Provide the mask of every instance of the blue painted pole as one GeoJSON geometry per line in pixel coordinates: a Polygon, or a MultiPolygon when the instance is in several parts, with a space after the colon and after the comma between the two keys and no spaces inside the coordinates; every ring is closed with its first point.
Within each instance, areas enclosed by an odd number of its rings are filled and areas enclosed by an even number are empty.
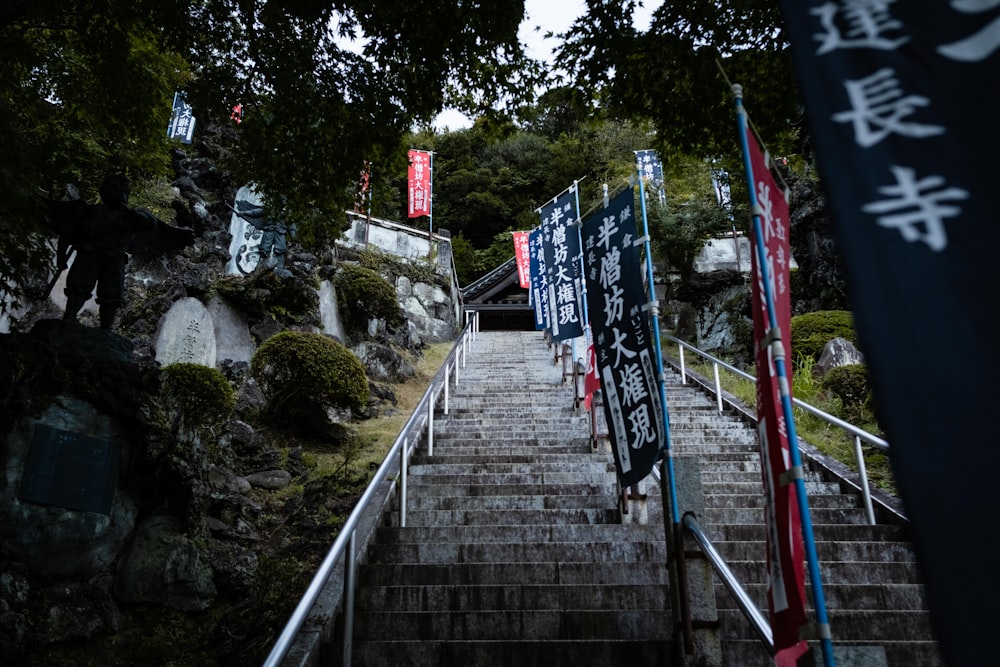
{"type": "Polygon", "coordinates": [[[652,321],[655,354],[657,363],[659,392],[663,413],[665,436],[663,454],[666,466],[670,499],[672,522],[676,525],[680,523],[680,515],[677,496],[675,472],[672,457],[673,457],[666,394],[658,316],[659,310],[655,292],[653,267],[647,217],[644,185],[641,171],[637,170],[637,174],[640,190],[640,196],[645,256],[648,282],[648,302],[650,306],[649,314],[652,321]]]}
{"type": "MultiPolygon", "coordinates": [[[[828,667],[835,667],[825,599],[819,570],[818,559],[804,480],[800,474],[795,481],[803,538],[820,635],[824,664],[828,667]]],[[[759,269],[761,273],[770,331],[778,330],[776,310],[765,258],[766,254],[756,194],[753,186],[754,178],[746,133],[747,127],[746,112],[742,103],[742,87],[737,84],[732,87],[737,112],[739,135],[748,185],[756,249],[759,269]]],[[[773,355],[775,368],[779,381],[781,400],[789,441],[789,449],[792,468],[801,469],[801,459],[792,406],[789,377],[783,350],[773,355]]],[[[774,342],[780,346],[780,340],[774,342]]]]}

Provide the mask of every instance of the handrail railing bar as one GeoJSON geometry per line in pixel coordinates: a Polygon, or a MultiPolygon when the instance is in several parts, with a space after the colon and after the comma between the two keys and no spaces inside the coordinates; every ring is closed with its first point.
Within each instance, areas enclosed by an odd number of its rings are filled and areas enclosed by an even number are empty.
{"type": "Polygon", "coordinates": [[[714,547],[692,513],[688,512],[684,514],[682,521],[708,559],[713,568],[720,577],[727,590],[732,594],[743,614],[747,617],[758,636],[772,655],[774,648],[773,635],[769,624],[743,588],[720,554],[714,547]]]}
{"type": "MultiPolygon", "coordinates": [[[[888,451],[890,446],[888,442],[860,428],[805,402],[793,397],[793,403],[807,412],[823,419],[874,446],[884,451],[888,451]]],[[[697,355],[747,380],[756,383],[756,378],[749,374],[708,353],[701,350],[669,334],[664,334],[664,337],[680,346],[693,352],[697,355]]]]}
{"type": "MultiPolygon", "coordinates": [[[[385,457],[340,530],[331,547],[278,638],[264,663],[264,667],[277,667],[285,657],[295,637],[298,633],[319,596],[336,563],[344,554],[365,511],[382,483],[387,478],[397,453],[401,457],[400,504],[400,524],[405,526],[405,491],[406,487],[405,462],[409,455],[406,444],[424,418],[424,413],[436,386],[442,382],[443,373],[447,372],[448,363],[454,358],[460,346],[464,346],[475,327],[475,318],[467,322],[455,344],[385,457]]],[[[345,619],[353,611],[345,608],[345,619]]]]}
{"type": "Polygon", "coordinates": [[[871,496],[867,471],[861,444],[861,439],[856,435],[854,439],[856,461],[858,466],[859,474],[862,486],[862,495],[867,516],[871,525],[875,525],[876,521],[871,496]]]}

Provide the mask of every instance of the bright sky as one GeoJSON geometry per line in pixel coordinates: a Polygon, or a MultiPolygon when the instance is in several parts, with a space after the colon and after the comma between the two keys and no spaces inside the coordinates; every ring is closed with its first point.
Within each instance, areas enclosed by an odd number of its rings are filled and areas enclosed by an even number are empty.
{"type": "MultiPolygon", "coordinates": [[[[586,3],[582,0],[525,0],[525,11],[526,17],[520,27],[519,36],[526,45],[528,55],[541,60],[552,61],[552,51],[559,42],[556,38],[545,39],[544,35],[549,31],[558,34],[566,31],[578,17],[586,11],[586,3]],[[540,26],[539,30],[535,30],[535,26],[540,26]]],[[[454,110],[446,110],[435,119],[434,126],[439,129],[448,128],[454,130],[470,127],[473,123],[469,118],[454,110]]],[[[644,0],[645,7],[638,7],[635,12],[634,20],[637,27],[644,29],[648,26],[653,6],[660,4],[655,0],[644,0]]]]}

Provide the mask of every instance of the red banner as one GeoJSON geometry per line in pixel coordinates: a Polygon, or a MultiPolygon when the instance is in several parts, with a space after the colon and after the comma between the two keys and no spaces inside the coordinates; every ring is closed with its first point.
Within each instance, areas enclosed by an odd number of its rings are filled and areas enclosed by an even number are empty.
{"type": "Polygon", "coordinates": [[[516,263],[518,272],[519,286],[526,289],[530,287],[530,263],[529,238],[529,232],[525,231],[512,232],[515,251],[516,263]]]}
{"type": "Polygon", "coordinates": [[[431,168],[430,161],[431,155],[428,151],[408,150],[409,163],[408,172],[408,219],[431,214],[431,168]]]}
{"type": "MultiPolygon", "coordinates": [[[[782,407],[778,378],[766,340],[769,322],[758,253],[752,252],[753,277],[752,306],[756,361],[758,430],[765,495],[765,517],[767,532],[768,591],[770,618],[774,638],[776,666],[795,665],[797,658],[808,649],[807,643],[799,639],[800,628],[806,623],[803,562],[804,552],[796,487],[792,481],[781,482],[790,465],[789,439],[782,407]]],[[[789,218],[787,201],[772,176],[751,131],[747,135],[753,174],[753,188],[757,199],[764,242],[764,262],[767,268],[777,321],[787,359],[791,359],[790,338],[790,279],[789,218]]],[[[788,364],[788,378],[791,383],[791,370],[788,364]]]]}

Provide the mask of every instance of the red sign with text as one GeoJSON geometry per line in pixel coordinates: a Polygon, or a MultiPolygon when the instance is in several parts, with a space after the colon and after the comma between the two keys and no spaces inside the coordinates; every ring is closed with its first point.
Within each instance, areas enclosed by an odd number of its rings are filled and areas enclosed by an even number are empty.
{"type": "Polygon", "coordinates": [[[430,215],[431,211],[431,170],[430,159],[431,155],[428,151],[408,150],[409,161],[408,174],[408,218],[430,215]]]}

